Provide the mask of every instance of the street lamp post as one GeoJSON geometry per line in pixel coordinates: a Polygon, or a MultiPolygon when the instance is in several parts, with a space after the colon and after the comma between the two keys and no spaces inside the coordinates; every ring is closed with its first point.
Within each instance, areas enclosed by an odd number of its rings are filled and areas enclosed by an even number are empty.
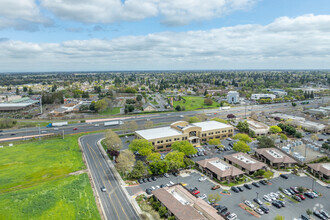
{"type": "Polygon", "coordinates": [[[257,192],[256,191],[257,196],[257,200],[258,198],[259,193],[257,192]]]}

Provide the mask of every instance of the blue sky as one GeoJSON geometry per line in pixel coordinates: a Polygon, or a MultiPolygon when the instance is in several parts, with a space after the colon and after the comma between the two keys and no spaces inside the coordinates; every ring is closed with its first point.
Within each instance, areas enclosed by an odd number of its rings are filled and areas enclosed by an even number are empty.
{"type": "Polygon", "coordinates": [[[178,69],[269,69],[306,68],[319,69],[330,68],[330,14],[330,1],[326,0],[173,0],[97,0],[84,3],[65,0],[54,1],[50,0],[0,0],[0,47],[1,51],[0,72],[31,71],[68,71],[91,70],[137,70],[178,69]]]}

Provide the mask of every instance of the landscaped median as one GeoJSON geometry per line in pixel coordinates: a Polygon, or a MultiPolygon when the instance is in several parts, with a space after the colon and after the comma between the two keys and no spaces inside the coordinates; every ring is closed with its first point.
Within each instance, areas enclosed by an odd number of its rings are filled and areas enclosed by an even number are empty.
{"type": "Polygon", "coordinates": [[[86,169],[77,140],[80,135],[67,135],[64,140],[59,138],[54,138],[38,140],[31,140],[23,142],[14,143],[14,147],[7,147],[0,149],[0,218],[7,219],[100,219],[100,217],[95,201],[87,173],[80,174],[75,172],[86,169]]]}
{"type": "Polygon", "coordinates": [[[243,203],[240,203],[239,206],[243,209],[248,212],[252,215],[259,218],[260,217],[262,217],[252,209],[243,203]]]}

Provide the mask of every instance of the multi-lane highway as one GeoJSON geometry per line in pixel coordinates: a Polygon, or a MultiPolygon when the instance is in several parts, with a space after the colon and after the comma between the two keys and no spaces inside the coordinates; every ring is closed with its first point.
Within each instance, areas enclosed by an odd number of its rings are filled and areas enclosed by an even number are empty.
{"type": "Polygon", "coordinates": [[[103,156],[96,143],[103,137],[103,134],[95,134],[91,135],[83,136],[80,140],[86,160],[89,169],[99,197],[104,214],[106,219],[111,220],[133,220],[140,219],[131,204],[124,192],[106,160],[103,156]],[[101,187],[105,187],[106,191],[102,193],[101,187]]]}
{"type": "MultiPolygon", "coordinates": [[[[182,117],[186,115],[190,116],[202,113],[209,114],[218,117],[225,117],[229,113],[242,116],[249,115],[253,112],[272,112],[276,111],[289,112],[293,110],[293,108],[290,103],[275,103],[277,104],[261,105],[255,105],[243,106],[232,108],[228,110],[221,110],[217,109],[207,110],[190,111],[186,112],[175,112],[156,114],[144,115],[130,116],[121,121],[126,121],[135,120],[139,125],[143,125],[146,120],[152,120],[154,124],[163,123],[170,123],[175,121],[182,120],[182,117]]],[[[56,128],[49,128],[43,127],[39,129],[38,127],[32,128],[25,128],[13,130],[5,130],[0,133],[0,142],[7,141],[9,140],[6,138],[14,138],[21,139],[25,136],[29,136],[34,135],[51,133],[58,134],[68,134],[84,132],[91,131],[103,130],[109,128],[118,128],[118,126],[105,127],[103,122],[94,122],[92,123],[86,123],[70,124],[72,125],[56,128]],[[75,127],[78,130],[74,130],[75,127]]],[[[308,105],[303,105],[306,107],[313,108],[317,107],[321,104],[322,100],[315,100],[308,105]]]]}

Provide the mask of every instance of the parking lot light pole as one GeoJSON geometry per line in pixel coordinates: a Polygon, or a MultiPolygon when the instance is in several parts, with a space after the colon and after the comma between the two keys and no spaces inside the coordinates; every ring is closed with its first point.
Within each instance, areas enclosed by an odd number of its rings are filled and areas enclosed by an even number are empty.
{"type": "Polygon", "coordinates": [[[256,191],[257,196],[257,200],[258,198],[259,193],[257,192],[256,191]]]}

